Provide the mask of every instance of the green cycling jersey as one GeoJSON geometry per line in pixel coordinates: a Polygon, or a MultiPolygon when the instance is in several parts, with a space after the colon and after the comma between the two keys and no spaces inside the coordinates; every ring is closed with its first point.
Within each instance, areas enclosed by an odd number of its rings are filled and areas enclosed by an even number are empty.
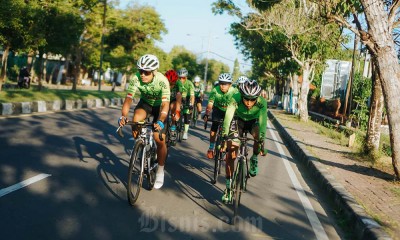
{"type": "Polygon", "coordinates": [[[178,80],[175,84],[173,88],[170,89],[171,93],[171,102],[176,100],[176,95],[178,92],[182,93],[183,89],[182,82],[178,80]]]}
{"type": "Polygon", "coordinates": [[[194,87],[194,94],[196,98],[201,97],[201,96],[204,92],[204,85],[201,83],[200,82],[198,86],[197,86],[194,84],[193,83],[194,87]]]}
{"type": "Polygon", "coordinates": [[[208,103],[209,104],[211,104],[216,107],[225,112],[231,99],[234,94],[238,93],[238,90],[235,88],[231,86],[228,91],[229,92],[223,93],[221,90],[219,86],[215,86],[212,90],[209,96],[208,103]]]}
{"type": "Polygon", "coordinates": [[[138,90],[140,91],[141,95],[141,100],[142,100],[152,106],[160,106],[162,101],[170,101],[170,90],[169,83],[166,77],[162,73],[156,72],[151,82],[147,83],[143,83],[139,73],[135,74],[130,80],[127,92],[128,92],[127,97],[133,98],[138,90]]]}
{"type": "Polygon", "coordinates": [[[264,139],[266,135],[267,115],[267,101],[263,98],[261,96],[257,98],[257,101],[251,109],[247,109],[242,100],[241,94],[237,92],[231,99],[226,111],[223,125],[223,129],[222,136],[227,136],[229,133],[229,128],[232,120],[234,116],[235,116],[245,121],[249,121],[251,120],[258,119],[260,134],[260,139],[264,139]]]}
{"type": "Polygon", "coordinates": [[[188,79],[187,78],[183,84],[182,82],[182,99],[187,99],[191,96],[194,96],[194,86],[192,82],[188,79]]]}

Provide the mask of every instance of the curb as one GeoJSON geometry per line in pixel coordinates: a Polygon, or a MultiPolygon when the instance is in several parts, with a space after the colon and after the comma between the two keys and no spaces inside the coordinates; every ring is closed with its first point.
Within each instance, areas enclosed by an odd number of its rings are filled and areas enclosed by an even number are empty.
{"type": "Polygon", "coordinates": [[[269,109],[268,111],[268,116],[286,143],[289,149],[295,153],[295,154],[307,168],[311,174],[315,177],[315,180],[326,194],[333,200],[334,205],[345,217],[352,224],[352,228],[356,235],[357,239],[368,240],[393,240],[384,230],[383,227],[367,214],[364,208],[358,204],[354,197],[340,184],[334,178],[324,167],[318,160],[309,153],[304,144],[295,137],[290,135],[288,131],[281,124],[269,109]]]}
{"type": "MultiPolygon", "coordinates": [[[[80,100],[82,99],[74,100],[68,100],[42,101],[25,102],[9,103],[0,103],[0,116],[13,116],[23,114],[39,113],[65,110],[86,109],[113,106],[120,106],[124,103],[122,98],[103,99],[95,98],[97,99],[92,99],[80,100]]],[[[138,103],[138,99],[134,99],[134,103],[138,103]]]]}

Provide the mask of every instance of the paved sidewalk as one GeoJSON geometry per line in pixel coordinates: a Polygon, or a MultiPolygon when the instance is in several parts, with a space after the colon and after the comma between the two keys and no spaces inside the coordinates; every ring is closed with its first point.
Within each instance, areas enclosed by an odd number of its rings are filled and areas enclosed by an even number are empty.
{"type": "Polygon", "coordinates": [[[318,134],[316,130],[311,127],[299,122],[288,121],[292,115],[287,114],[282,110],[270,109],[268,113],[269,117],[287,145],[295,155],[297,155],[310,172],[315,178],[315,180],[330,199],[333,199],[334,208],[344,217],[347,218],[347,222],[353,226],[350,226],[357,239],[374,239],[387,240],[392,239],[384,230],[382,226],[367,214],[365,210],[337,179],[331,174],[332,166],[326,164],[326,157],[331,159],[333,163],[340,154],[346,154],[346,147],[340,146],[335,146],[329,138],[329,137],[318,134]],[[324,146],[317,144],[323,142],[324,146]],[[319,159],[322,155],[324,159],[319,159]],[[337,155],[333,154],[335,151],[337,155]],[[339,149],[341,147],[344,149],[339,149]]]}

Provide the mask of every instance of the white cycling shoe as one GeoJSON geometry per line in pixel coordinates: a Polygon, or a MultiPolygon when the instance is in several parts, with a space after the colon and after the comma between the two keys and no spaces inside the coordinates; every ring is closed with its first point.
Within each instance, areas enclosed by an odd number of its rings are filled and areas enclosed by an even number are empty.
{"type": "Polygon", "coordinates": [[[186,131],[183,135],[182,139],[185,140],[189,139],[188,138],[188,134],[186,131]]]}

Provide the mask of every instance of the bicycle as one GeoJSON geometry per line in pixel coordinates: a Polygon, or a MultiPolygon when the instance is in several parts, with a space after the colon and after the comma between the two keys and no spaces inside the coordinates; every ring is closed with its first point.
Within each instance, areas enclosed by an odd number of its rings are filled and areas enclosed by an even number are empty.
{"type": "Polygon", "coordinates": [[[194,107],[192,108],[194,108],[191,116],[192,118],[190,124],[190,126],[195,128],[196,127],[199,115],[199,113],[197,107],[197,102],[195,101],[194,107]]]}
{"type": "MultiPolygon", "coordinates": [[[[143,181],[144,176],[146,176],[148,184],[148,189],[152,191],[155,181],[156,171],[158,166],[157,157],[157,147],[154,139],[153,138],[153,123],[148,122],[132,122],[128,121],[124,126],[128,125],[133,126],[137,126],[140,132],[139,136],[136,140],[131,153],[130,158],[128,176],[127,190],[127,194],[130,205],[134,205],[138,198],[142,187],[143,181]]],[[[117,130],[118,134],[122,137],[124,137],[122,130],[123,126],[119,126],[117,130]]],[[[160,131],[158,131],[161,142],[163,140],[162,135],[160,131]]]]}
{"type": "MultiPolygon", "coordinates": [[[[219,120],[218,123],[218,129],[216,134],[216,138],[214,152],[214,171],[213,178],[211,181],[212,184],[215,184],[217,181],[219,173],[220,174],[222,162],[225,161],[226,153],[221,151],[220,152],[222,140],[222,128],[223,120],[219,120]]],[[[207,127],[207,122],[209,121],[205,121],[204,128],[205,130],[207,127]]]]}
{"type": "Polygon", "coordinates": [[[239,150],[238,156],[236,157],[237,161],[234,171],[231,184],[232,198],[230,204],[233,204],[234,211],[233,216],[231,221],[234,226],[238,217],[238,213],[240,204],[241,194],[246,191],[247,184],[247,180],[251,177],[249,173],[249,168],[247,156],[248,156],[248,149],[247,142],[250,140],[254,141],[254,144],[256,144],[257,140],[246,137],[248,132],[244,132],[242,137],[231,137],[228,139],[237,139],[240,141],[239,150]]]}

